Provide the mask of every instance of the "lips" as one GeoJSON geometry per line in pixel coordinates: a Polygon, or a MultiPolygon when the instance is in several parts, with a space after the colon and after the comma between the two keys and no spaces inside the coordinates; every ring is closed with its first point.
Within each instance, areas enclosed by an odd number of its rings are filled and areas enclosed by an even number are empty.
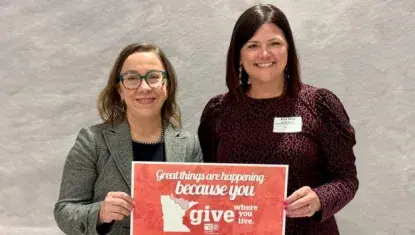
{"type": "Polygon", "coordinates": [[[275,64],[275,62],[263,62],[261,63],[255,63],[255,66],[259,68],[269,68],[275,64]]]}
{"type": "Polygon", "coordinates": [[[155,100],[157,98],[147,97],[145,98],[137,98],[136,101],[140,104],[152,104],[155,100]]]}

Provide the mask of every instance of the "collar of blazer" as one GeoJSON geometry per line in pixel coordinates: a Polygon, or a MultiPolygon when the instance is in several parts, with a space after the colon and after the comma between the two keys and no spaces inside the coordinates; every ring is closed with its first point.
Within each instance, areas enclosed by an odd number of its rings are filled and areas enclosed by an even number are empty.
{"type": "MultiPolygon", "coordinates": [[[[112,158],[113,158],[120,173],[130,189],[131,189],[131,169],[133,157],[132,146],[132,142],[129,124],[127,120],[119,124],[115,125],[104,131],[104,137],[112,158]]],[[[171,162],[180,162],[184,161],[186,152],[186,137],[181,133],[180,129],[176,128],[170,124],[166,123],[165,128],[165,134],[164,139],[165,147],[166,161],[171,162]]]]}

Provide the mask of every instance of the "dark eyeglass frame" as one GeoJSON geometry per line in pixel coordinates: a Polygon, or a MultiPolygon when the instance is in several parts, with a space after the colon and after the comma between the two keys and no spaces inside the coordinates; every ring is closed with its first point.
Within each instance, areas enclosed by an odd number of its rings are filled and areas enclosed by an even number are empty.
{"type": "Polygon", "coordinates": [[[126,89],[131,90],[135,90],[139,88],[142,83],[142,80],[146,80],[145,81],[149,87],[154,88],[158,88],[156,87],[155,87],[148,82],[148,75],[153,72],[161,72],[162,76],[162,82],[161,86],[162,86],[167,82],[168,78],[168,76],[167,71],[163,70],[149,70],[145,75],[141,75],[138,73],[127,72],[119,75],[118,82],[121,82],[126,89]],[[140,79],[140,82],[136,88],[127,88],[124,83],[124,76],[131,74],[132,74],[136,76],[140,79]]]}

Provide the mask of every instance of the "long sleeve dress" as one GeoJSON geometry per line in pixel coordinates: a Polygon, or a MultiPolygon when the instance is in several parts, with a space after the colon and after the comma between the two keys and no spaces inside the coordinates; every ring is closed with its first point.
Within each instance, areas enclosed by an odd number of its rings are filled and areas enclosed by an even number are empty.
{"type": "Polygon", "coordinates": [[[288,97],[263,99],[254,99],[247,96],[243,99],[238,100],[228,93],[218,95],[209,100],[203,111],[198,133],[205,162],[232,163],[273,164],[289,164],[288,195],[303,186],[310,186],[317,194],[321,203],[321,210],[309,218],[286,218],[286,235],[308,234],[333,235],[339,234],[337,223],[334,215],[354,198],[359,184],[355,163],[355,155],[353,149],[355,142],[355,132],[349,121],[349,117],[337,96],[328,90],[304,84],[297,98],[288,97]],[[302,117],[302,132],[286,133],[277,133],[273,131],[275,117],[302,117]]]}

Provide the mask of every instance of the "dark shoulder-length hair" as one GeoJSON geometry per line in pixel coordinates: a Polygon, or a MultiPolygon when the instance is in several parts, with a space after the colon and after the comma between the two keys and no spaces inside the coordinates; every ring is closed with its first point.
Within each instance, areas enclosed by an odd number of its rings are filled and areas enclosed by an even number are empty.
{"type": "Polygon", "coordinates": [[[270,4],[260,4],[249,8],[240,16],[235,25],[232,34],[227,56],[226,83],[231,95],[235,95],[237,98],[244,97],[244,94],[248,88],[248,75],[244,69],[242,71],[240,80],[239,75],[239,69],[241,49],[244,45],[264,23],[273,23],[282,30],[288,43],[288,51],[287,66],[285,71],[286,89],[285,94],[292,97],[296,97],[301,88],[300,68],[292,32],[286,16],[280,9],[270,4]]]}
{"type": "Polygon", "coordinates": [[[97,108],[102,119],[105,123],[116,124],[126,120],[126,108],[124,102],[122,102],[120,95],[118,91],[120,85],[119,76],[123,65],[128,56],[137,52],[153,52],[158,55],[167,72],[168,79],[166,84],[167,86],[167,98],[164,104],[163,104],[161,112],[163,120],[177,127],[181,127],[181,116],[179,108],[176,101],[176,97],[177,81],[175,69],[168,59],[162,49],[155,45],[150,43],[134,43],[125,47],[119,54],[113,66],[106,86],[100,93],[97,100],[97,108]]]}

